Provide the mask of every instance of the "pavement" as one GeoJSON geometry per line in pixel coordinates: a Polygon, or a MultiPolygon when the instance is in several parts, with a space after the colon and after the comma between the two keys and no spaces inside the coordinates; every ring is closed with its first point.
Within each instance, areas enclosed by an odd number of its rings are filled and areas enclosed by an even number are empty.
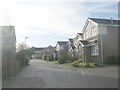
{"type": "Polygon", "coordinates": [[[37,60],[33,59],[35,60],[30,60],[30,61],[29,65],[22,69],[16,76],[8,78],[7,80],[3,81],[2,86],[4,88],[118,88],[118,67],[116,66],[107,67],[97,68],[77,68],[61,65],[55,64],[51,62],[47,62],[42,60],[37,60]]]}

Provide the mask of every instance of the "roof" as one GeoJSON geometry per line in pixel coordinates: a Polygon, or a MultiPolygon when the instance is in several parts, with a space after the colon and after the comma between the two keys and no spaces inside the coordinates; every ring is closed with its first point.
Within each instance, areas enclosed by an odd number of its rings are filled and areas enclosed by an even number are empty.
{"type": "Polygon", "coordinates": [[[37,51],[41,51],[45,49],[46,48],[38,48],[34,47],[34,50],[37,51]]]}
{"type": "Polygon", "coordinates": [[[80,41],[83,45],[87,45],[88,43],[88,41],[84,40],[80,40],[80,41]]]}
{"type": "Polygon", "coordinates": [[[55,47],[54,47],[50,45],[51,46],[49,46],[44,49],[48,49],[51,48],[55,49],[55,47]]]}
{"type": "Polygon", "coordinates": [[[7,35],[12,36],[13,36],[16,42],[16,37],[15,30],[14,26],[0,26],[0,35],[2,35],[9,36],[7,35]]]}
{"type": "Polygon", "coordinates": [[[78,33],[76,34],[83,35],[83,33],[82,33],[78,33]]]}
{"type": "Polygon", "coordinates": [[[8,34],[6,35],[10,34],[15,31],[14,26],[0,26],[0,30],[2,30],[2,34],[4,35],[8,34]]]}
{"type": "Polygon", "coordinates": [[[69,38],[69,41],[72,42],[73,42],[73,38],[69,38]]]}
{"type": "Polygon", "coordinates": [[[57,43],[60,45],[64,45],[68,44],[68,41],[58,41],[57,43]]]}
{"type": "Polygon", "coordinates": [[[73,38],[69,38],[69,40],[73,40],[73,38]]]}
{"type": "Polygon", "coordinates": [[[116,20],[111,18],[112,19],[106,19],[94,18],[87,18],[99,24],[113,24],[118,25],[118,21],[120,21],[120,20],[116,20]]]}

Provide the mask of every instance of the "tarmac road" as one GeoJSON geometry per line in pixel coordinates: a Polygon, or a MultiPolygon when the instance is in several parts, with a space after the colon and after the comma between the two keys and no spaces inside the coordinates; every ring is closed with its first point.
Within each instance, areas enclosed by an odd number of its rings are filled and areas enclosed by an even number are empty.
{"type": "Polygon", "coordinates": [[[108,67],[96,68],[75,68],[62,65],[55,64],[53,63],[40,60],[31,60],[29,65],[24,68],[24,69],[19,72],[19,74],[13,77],[8,78],[7,80],[3,81],[3,88],[118,88],[118,70],[117,66],[108,67]]]}

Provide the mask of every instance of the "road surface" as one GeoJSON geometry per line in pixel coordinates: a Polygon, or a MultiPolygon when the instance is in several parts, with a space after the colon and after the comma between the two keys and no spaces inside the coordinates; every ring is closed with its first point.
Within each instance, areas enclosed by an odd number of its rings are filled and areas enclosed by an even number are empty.
{"type": "Polygon", "coordinates": [[[75,68],[62,65],[60,65],[54,64],[50,62],[46,62],[41,60],[31,60],[29,65],[27,66],[22,70],[16,76],[8,78],[8,79],[3,82],[3,88],[117,88],[118,86],[118,68],[116,67],[111,67],[93,68],[75,68]]]}

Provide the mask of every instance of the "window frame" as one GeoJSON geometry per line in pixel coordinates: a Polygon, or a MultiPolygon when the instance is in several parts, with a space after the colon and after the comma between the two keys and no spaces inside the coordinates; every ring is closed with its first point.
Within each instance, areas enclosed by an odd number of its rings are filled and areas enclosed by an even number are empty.
{"type": "Polygon", "coordinates": [[[91,36],[95,36],[96,35],[96,31],[94,26],[91,30],[91,36]]]}
{"type": "Polygon", "coordinates": [[[99,50],[98,46],[99,48],[98,44],[94,44],[96,45],[92,45],[91,48],[91,54],[92,56],[96,56],[99,55],[99,50]]]}

